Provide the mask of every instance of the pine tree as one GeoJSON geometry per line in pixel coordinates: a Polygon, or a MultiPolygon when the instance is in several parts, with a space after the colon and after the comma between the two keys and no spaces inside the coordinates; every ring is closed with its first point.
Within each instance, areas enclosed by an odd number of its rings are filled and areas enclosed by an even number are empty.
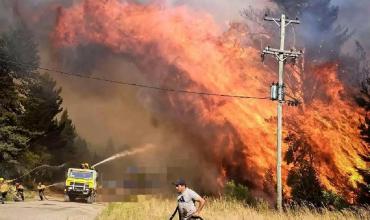
{"type": "Polygon", "coordinates": [[[46,137],[46,141],[45,145],[48,146],[49,151],[53,154],[53,160],[58,163],[71,162],[76,158],[76,152],[74,148],[74,141],[77,136],[76,131],[71,119],[69,118],[67,110],[64,110],[59,121],[56,129],[51,131],[46,137]]]}
{"type": "Polygon", "coordinates": [[[21,26],[20,27],[0,36],[0,171],[8,175],[17,172],[20,168],[24,167],[24,163],[20,163],[22,156],[28,151],[29,143],[34,134],[20,125],[19,119],[22,112],[22,107],[20,99],[22,91],[20,88],[21,81],[26,74],[34,70],[39,61],[36,48],[37,46],[32,40],[32,34],[25,28],[21,26]],[[29,63],[29,65],[22,65],[19,63],[29,63]]]}
{"type": "Polygon", "coordinates": [[[34,40],[32,32],[26,27],[22,25],[19,25],[18,28],[10,30],[10,31],[2,35],[1,38],[2,39],[0,49],[0,64],[7,66],[10,71],[11,76],[19,79],[24,77],[28,77],[31,72],[36,71],[39,65],[40,59],[38,53],[37,45],[34,40]]]}
{"type": "Polygon", "coordinates": [[[56,88],[56,82],[51,78],[49,74],[42,74],[34,73],[32,79],[28,80],[28,90],[26,96],[23,101],[24,111],[21,118],[22,124],[25,128],[33,131],[37,131],[47,133],[51,129],[55,128],[57,125],[56,115],[62,111],[62,99],[60,95],[61,88],[56,88]]]}
{"type": "MultiPolygon", "coordinates": [[[[30,168],[43,163],[47,163],[60,164],[66,162],[79,161],[83,155],[86,159],[90,157],[86,141],[80,139],[76,139],[77,135],[76,130],[66,110],[61,114],[59,122],[57,119],[58,114],[62,111],[62,99],[60,95],[61,89],[56,87],[56,82],[47,74],[41,74],[37,72],[39,64],[39,59],[37,47],[33,40],[32,33],[22,25],[18,28],[10,31],[0,36],[0,172],[9,175],[14,174],[26,168],[30,168]]],[[[63,176],[63,173],[58,173],[54,175],[63,176]]]]}
{"type": "Polygon", "coordinates": [[[61,116],[61,118],[59,122],[59,126],[61,129],[61,139],[63,142],[63,144],[69,146],[73,144],[73,141],[76,136],[77,136],[75,126],[74,126],[72,121],[69,117],[68,112],[67,110],[64,110],[61,116]]]}
{"type": "Polygon", "coordinates": [[[22,165],[18,162],[22,155],[28,148],[31,135],[30,132],[16,125],[16,121],[13,116],[2,115],[0,118],[0,173],[4,173],[8,176],[17,171],[17,170],[22,165]]]}

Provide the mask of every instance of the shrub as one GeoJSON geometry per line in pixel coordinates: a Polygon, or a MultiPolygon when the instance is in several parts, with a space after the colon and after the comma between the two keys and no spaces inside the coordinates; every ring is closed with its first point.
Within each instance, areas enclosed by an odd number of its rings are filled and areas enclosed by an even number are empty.
{"type": "Polygon", "coordinates": [[[336,209],[340,210],[349,207],[349,205],[344,198],[337,194],[331,191],[325,191],[325,189],[322,193],[322,200],[324,205],[328,207],[328,206],[332,206],[336,209]]]}
{"type": "Polygon", "coordinates": [[[241,184],[238,184],[233,181],[230,181],[225,184],[224,193],[225,197],[228,199],[233,199],[244,202],[245,204],[252,205],[256,205],[256,200],[251,194],[247,187],[241,184]]]}

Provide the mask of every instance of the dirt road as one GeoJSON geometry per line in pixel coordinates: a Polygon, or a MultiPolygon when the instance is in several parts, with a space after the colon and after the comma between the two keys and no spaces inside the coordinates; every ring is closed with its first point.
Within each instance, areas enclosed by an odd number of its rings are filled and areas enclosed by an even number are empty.
{"type": "Polygon", "coordinates": [[[102,210],[104,208],[104,204],[102,203],[89,204],[76,202],[65,202],[60,198],[50,198],[46,201],[37,201],[13,202],[9,202],[5,204],[0,204],[0,220],[94,220],[102,210]]]}

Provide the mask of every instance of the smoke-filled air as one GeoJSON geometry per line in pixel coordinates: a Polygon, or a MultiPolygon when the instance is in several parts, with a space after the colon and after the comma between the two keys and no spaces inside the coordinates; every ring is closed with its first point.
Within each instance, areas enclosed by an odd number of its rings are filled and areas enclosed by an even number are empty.
{"type": "MultiPolygon", "coordinates": [[[[247,39],[251,31],[246,26],[243,34],[231,29],[224,32],[210,15],[204,12],[195,11],[184,5],[164,8],[154,4],[145,5],[116,1],[91,1],[87,0],[68,8],[61,8],[53,35],[55,47],[64,48],[92,45],[102,45],[118,55],[129,57],[149,81],[165,87],[176,87],[189,90],[266,97],[270,83],[276,81],[275,71],[260,62],[259,49],[251,46],[244,47],[236,42],[247,39]]],[[[191,132],[190,139],[194,138],[194,145],[188,148],[197,148],[196,152],[218,169],[218,176],[213,177],[221,184],[229,177],[248,183],[257,188],[261,187],[265,172],[275,164],[275,104],[265,100],[250,100],[213,97],[202,97],[174,94],[153,94],[148,92],[144,95],[152,100],[149,107],[169,117],[187,132],[191,132]],[[202,144],[196,144],[200,139],[202,144]]],[[[286,108],[285,127],[284,136],[295,135],[311,146],[315,159],[315,167],[318,171],[322,183],[329,189],[348,194],[359,182],[363,181],[356,168],[365,169],[366,163],[360,156],[368,153],[368,148],[359,135],[359,123],[364,120],[364,112],[349,96],[343,84],[338,78],[338,61],[333,60],[316,66],[306,73],[293,66],[288,80],[294,87],[294,94],[304,102],[297,108],[286,108]]]]}
{"type": "Polygon", "coordinates": [[[309,197],[310,193],[303,196],[299,193],[311,185],[303,180],[312,178],[323,190],[337,194],[350,204],[357,204],[364,186],[368,186],[369,159],[370,155],[369,140],[370,67],[367,55],[370,49],[369,24],[362,24],[356,29],[353,23],[362,19],[370,3],[362,0],[352,4],[341,0],[205,1],[162,0],[154,1],[125,0],[29,1],[24,4],[16,0],[3,2],[4,8],[12,9],[7,19],[1,19],[0,31],[13,24],[26,26],[33,32],[40,51],[40,66],[63,71],[50,74],[62,88],[63,107],[67,109],[79,135],[87,140],[90,152],[100,153],[109,139],[118,148],[90,162],[99,171],[99,166],[107,168],[114,160],[115,168],[109,172],[120,175],[120,161],[129,161],[138,166],[180,168],[170,177],[185,177],[195,187],[208,195],[219,196],[231,181],[248,187],[253,194],[274,203],[276,178],[277,102],[270,100],[270,85],[278,81],[278,65],[274,56],[265,56],[261,63],[261,52],[266,46],[279,48],[279,27],[273,22],[263,21],[265,14],[278,18],[284,12],[290,19],[300,18],[300,24],[289,24],[286,28],[286,50],[301,50],[303,54],[294,63],[289,60],[285,62],[284,80],[286,91],[283,112],[282,178],[284,199],[309,197]],[[350,22],[345,18],[354,8],[359,11],[350,22]]]}

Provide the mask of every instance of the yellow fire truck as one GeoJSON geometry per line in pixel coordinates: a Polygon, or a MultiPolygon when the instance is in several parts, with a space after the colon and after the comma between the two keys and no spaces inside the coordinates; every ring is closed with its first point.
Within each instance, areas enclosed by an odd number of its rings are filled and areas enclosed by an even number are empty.
{"type": "Polygon", "coordinates": [[[94,170],[86,168],[81,169],[79,168],[69,168],[67,174],[66,183],[65,181],[64,200],[67,201],[73,201],[77,199],[85,199],[87,203],[93,203],[96,197],[97,183],[97,179],[98,173],[94,170]]]}

